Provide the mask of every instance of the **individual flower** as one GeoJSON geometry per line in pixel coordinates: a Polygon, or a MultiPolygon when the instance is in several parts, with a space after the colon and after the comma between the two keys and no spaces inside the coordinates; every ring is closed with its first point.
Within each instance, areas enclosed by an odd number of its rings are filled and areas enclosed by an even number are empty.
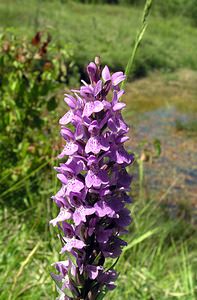
{"type": "Polygon", "coordinates": [[[82,204],[80,207],[76,207],[76,208],[73,214],[73,219],[76,226],[80,224],[82,222],[86,222],[86,217],[90,215],[94,214],[95,210],[95,208],[91,207],[84,207],[82,204]]]}
{"type": "Polygon", "coordinates": [[[85,151],[88,155],[88,153],[98,154],[101,150],[105,151],[109,150],[110,146],[107,140],[104,136],[100,135],[102,136],[93,136],[89,138],[87,142],[85,147],[85,151]]]}

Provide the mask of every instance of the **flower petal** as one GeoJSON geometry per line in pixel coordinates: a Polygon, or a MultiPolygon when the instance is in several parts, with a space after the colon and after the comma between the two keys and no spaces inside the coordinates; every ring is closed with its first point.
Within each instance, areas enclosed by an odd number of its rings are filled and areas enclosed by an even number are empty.
{"type": "Polygon", "coordinates": [[[66,243],[66,244],[61,250],[60,254],[64,253],[66,251],[70,252],[73,248],[76,249],[82,249],[85,245],[86,244],[82,241],[78,239],[73,238],[71,239],[66,239],[65,237],[66,243]]]}
{"type": "Polygon", "coordinates": [[[110,72],[108,66],[105,66],[102,72],[102,77],[105,82],[111,80],[111,77],[110,72]]]}
{"type": "Polygon", "coordinates": [[[94,102],[87,102],[85,105],[82,116],[83,118],[84,116],[89,117],[94,111],[94,102]]]}
{"type": "Polygon", "coordinates": [[[115,87],[117,85],[124,80],[125,80],[126,76],[122,74],[124,73],[122,72],[117,72],[113,74],[112,77],[112,83],[115,87]]]}
{"type": "Polygon", "coordinates": [[[77,152],[78,148],[78,145],[71,141],[72,142],[68,142],[65,146],[62,152],[64,155],[64,156],[67,155],[72,155],[77,152]]]}
{"type": "Polygon", "coordinates": [[[108,206],[106,202],[101,200],[101,201],[96,202],[94,206],[96,215],[98,215],[100,217],[108,216],[112,217],[115,216],[115,212],[108,206]]]}
{"type": "Polygon", "coordinates": [[[61,222],[67,220],[71,218],[72,214],[69,210],[62,207],[60,208],[60,212],[56,218],[52,219],[49,223],[53,225],[54,226],[56,226],[58,222],[61,222]]]}
{"type": "Polygon", "coordinates": [[[104,106],[103,106],[102,102],[98,101],[94,101],[94,112],[101,112],[99,111],[103,110],[104,106]]]}
{"type": "Polygon", "coordinates": [[[70,108],[74,109],[75,107],[76,109],[76,100],[73,96],[66,94],[64,95],[68,96],[64,98],[64,100],[70,108]]]}
{"type": "Polygon", "coordinates": [[[85,208],[82,204],[80,207],[76,208],[75,212],[73,214],[73,219],[75,223],[76,227],[77,226],[82,222],[85,222],[86,221],[86,217],[87,215],[91,215],[95,212],[95,208],[91,207],[92,208],[85,208]]]}
{"type": "Polygon", "coordinates": [[[59,121],[59,124],[64,125],[66,125],[72,121],[73,117],[74,116],[73,111],[69,110],[59,121]]]}
{"type": "Polygon", "coordinates": [[[101,92],[102,88],[102,82],[103,81],[99,80],[96,85],[94,89],[94,95],[95,97],[101,92]]]}
{"type": "Polygon", "coordinates": [[[126,104],[121,102],[116,103],[113,107],[113,111],[116,111],[120,110],[126,106],[126,104]]]}

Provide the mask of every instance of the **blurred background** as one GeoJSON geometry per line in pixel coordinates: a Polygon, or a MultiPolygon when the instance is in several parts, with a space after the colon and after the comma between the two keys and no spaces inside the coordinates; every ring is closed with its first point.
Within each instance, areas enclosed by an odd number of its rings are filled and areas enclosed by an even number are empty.
{"type": "MultiPolygon", "coordinates": [[[[53,262],[64,258],[59,256],[60,245],[56,230],[48,225],[49,220],[58,212],[50,197],[57,192],[59,184],[53,167],[58,165],[56,157],[62,146],[59,130],[58,120],[68,108],[63,104],[64,93],[71,88],[78,88],[81,79],[86,79],[86,65],[99,54],[103,65],[107,64],[111,71],[124,71],[131,53],[139,27],[145,0],[75,0],[0,0],[0,158],[1,162],[0,183],[0,299],[10,300],[19,299],[55,299],[56,295],[55,287],[49,274],[53,262]]],[[[117,265],[117,270],[121,271],[116,288],[106,299],[129,300],[155,300],[172,299],[195,300],[197,296],[196,224],[197,192],[197,118],[197,0],[154,0],[148,26],[128,78],[124,100],[127,105],[123,115],[130,126],[130,140],[127,145],[130,151],[135,152],[136,160],[130,171],[133,175],[132,195],[134,200],[130,208],[133,218],[133,223],[127,236],[128,245],[117,265]]]]}

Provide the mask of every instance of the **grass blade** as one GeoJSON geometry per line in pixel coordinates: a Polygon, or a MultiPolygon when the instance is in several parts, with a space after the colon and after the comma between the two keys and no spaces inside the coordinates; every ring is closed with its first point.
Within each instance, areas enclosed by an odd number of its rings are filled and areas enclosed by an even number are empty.
{"type": "Polygon", "coordinates": [[[126,252],[133,247],[138,244],[142,242],[146,239],[157,233],[160,229],[161,228],[155,228],[155,229],[147,231],[147,232],[143,234],[139,237],[136,238],[124,248],[123,247],[123,251],[121,252],[125,253],[126,252]]]}
{"type": "MultiPolygon", "coordinates": [[[[41,243],[39,242],[41,241],[39,241],[32,250],[26,258],[22,263],[19,269],[19,270],[14,278],[13,286],[12,287],[12,291],[14,291],[16,285],[19,277],[20,277],[25,267],[33,256],[39,247],[41,243]]],[[[12,295],[11,293],[10,297],[11,295],[10,300],[12,296],[12,295]]]]}

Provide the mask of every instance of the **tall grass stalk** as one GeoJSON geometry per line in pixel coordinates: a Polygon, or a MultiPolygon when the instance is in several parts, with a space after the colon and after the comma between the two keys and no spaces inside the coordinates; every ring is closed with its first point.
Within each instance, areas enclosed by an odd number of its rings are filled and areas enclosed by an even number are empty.
{"type": "MultiPolygon", "coordinates": [[[[128,77],[132,68],[134,60],[136,53],[147,27],[148,23],[148,18],[150,14],[153,1],[154,0],[146,0],[145,6],[144,7],[141,21],[141,25],[139,30],[137,33],[135,41],[134,46],[131,51],[131,54],[128,60],[127,67],[126,65],[125,73],[128,80],[128,77]]],[[[121,88],[123,88],[123,90],[126,82],[126,80],[122,83],[121,88]]]]}

